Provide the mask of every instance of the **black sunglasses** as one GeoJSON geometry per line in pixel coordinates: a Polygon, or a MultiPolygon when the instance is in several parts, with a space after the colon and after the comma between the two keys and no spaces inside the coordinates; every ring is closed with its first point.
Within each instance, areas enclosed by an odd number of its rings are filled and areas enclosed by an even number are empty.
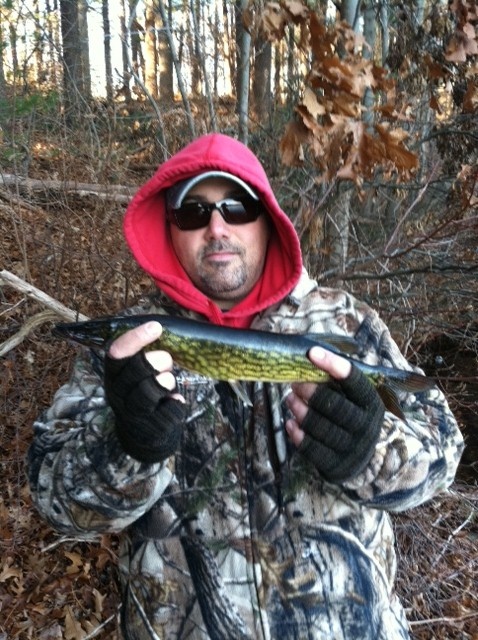
{"type": "Polygon", "coordinates": [[[187,202],[175,209],[167,208],[167,220],[182,230],[195,230],[205,227],[209,224],[211,217],[213,211],[217,209],[227,224],[238,225],[256,221],[262,212],[260,201],[256,200],[249,196],[240,196],[233,198],[227,198],[214,203],[198,202],[187,202]]]}

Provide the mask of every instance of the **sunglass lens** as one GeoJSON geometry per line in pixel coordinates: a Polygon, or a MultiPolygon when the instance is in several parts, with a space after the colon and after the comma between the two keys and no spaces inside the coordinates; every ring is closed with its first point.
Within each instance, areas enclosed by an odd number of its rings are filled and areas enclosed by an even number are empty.
{"type": "Polygon", "coordinates": [[[202,228],[209,224],[213,210],[218,209],[225,221],[229,224],[238,225],[254,221],[260,216],[260,210],[259,203],[255,200],[248,197],[242,198],[230,198],[214,203],[189,202],[170,212],[170,221],[183,230],[194,230],[202,228]]]}
{"type": "Polygon", "coordinates": [[[210,220],[211,212],[207,206],[197,202],[184,203],[179,209],[174,211],[174,217],[178,227],[183,230],[195,230],[207,226],[210,220]]]}
{"type": "Polygon", "coordinates": [[[221,205],[220,209],[223,216],[227,223],[232,224],[244,224],[256,220],[259,215],[259,209],[258,202],[250,198],[242,198],[237,200],[225,200],[221,205]]]}

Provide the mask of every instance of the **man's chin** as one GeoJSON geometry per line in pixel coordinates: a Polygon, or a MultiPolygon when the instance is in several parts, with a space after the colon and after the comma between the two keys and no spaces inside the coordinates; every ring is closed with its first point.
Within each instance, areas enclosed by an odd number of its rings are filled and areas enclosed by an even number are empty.
{"type": "Polygon", "coordinates": [[[229,279],[213,277],[206,278],[203,279],[203,291],[208,295],[212,297],[223,297],[223,299],[235,299],[236,297],[240,297],[240,293],[245,282],[238,282],[237,279],[229,279]]]}

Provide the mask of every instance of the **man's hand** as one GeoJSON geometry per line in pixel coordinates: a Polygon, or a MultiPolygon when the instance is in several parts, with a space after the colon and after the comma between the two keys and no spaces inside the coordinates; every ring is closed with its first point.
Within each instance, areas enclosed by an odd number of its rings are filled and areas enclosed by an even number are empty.
{"type": "Polygon", "coordinates": [[[172,372],[172,358],[168,352],[159,350],[146,353],[142,349],[160,337],[162,328],[159,322],[148,322],[125,333],[112,343],[105,358],[105,390],[108,401],[115,415],[117,436],[125,452],[141,462],[150,463],[160,462],[175,452],[178,447],[187,411],[184,399],[179,393],[173,393],[176,386],[176,381],[172,372]]]}
{"type": "MultiPolygon", "coordinates": [[[[123,359],[135,355],[148,345],[161,337],[162,329],[160,322],[151,321],[137,327],[128,331],[111,343],[107,354],[114,359],[123,359]]],[[[156,378],[159,385],[171,391],[175,389],[176,385],[176,381],[172,373],[173,362],[170,354],[166,351],[159,350],[145,353],[145,358],[157,373],[156,378]]],[[[185,400],[178,394],[172,394],[173,398],[185,400]]]]}
{"type": "Polygon", "coordinates": [[[385,411],[385,407],[374,387],[359,369],[342,357],[318,347],[313,347],[309,353],[309,358],[313,364],[330,375],[332,380],[324,384],[302,383],[292,385],[292,392],[287,399],[287,403],[296,418],[287,421],[286,428],[291,440],[308,460],[312,462],[325,479],[334,482],[340,482],[351,478],[361,472],[370,460],[380,433],[385,411]]]}

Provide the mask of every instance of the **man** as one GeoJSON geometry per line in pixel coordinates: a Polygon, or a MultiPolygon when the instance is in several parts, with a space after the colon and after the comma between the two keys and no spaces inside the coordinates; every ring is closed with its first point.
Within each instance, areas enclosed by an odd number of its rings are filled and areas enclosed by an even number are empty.
{"type": "MultiPolygon", "coordinates": [[[[176,367],[167,352],[142,350],[161,335],[161,323],[150,321],[115,340],[106,353],[82,354],[68,383],[57,392],[53,404],[35,424],[35,437],[29,453],[31,492],[40,511],[57,530],[85,538],[100,532],[123,531],[123,553],[120,565],[123,586],[122,629],[127,640],[187,639],[393,640],[409,638],[404,613],[394,593],[395,561],[393,534],[388,512],[406,509],[427,500],[452,482],[462,449],[462,435],[439,389],[400,397],[405,420],[386,410],[374,387],[347,359],[315,346],[308,355],[313,363],[333,377],[329,384],[276,385],[257,382],[246,385],[250,405],[239,398],[230,384],[211,380],[176,367]]],[[[241,143],[218,133],[197,139],[166,162],[132,200],[125,217],[125,235],[136,261],[154,280],[159,291],[126,313],[154,313],[184,316],[220,325],[282,333],[333,333],[356,338],[361,358],[369,363],[411,369],[375,312],[343,291],[319,288],[303,269],[298,238],[289,219],[280,208],[258,159],[241,143]]]]}

